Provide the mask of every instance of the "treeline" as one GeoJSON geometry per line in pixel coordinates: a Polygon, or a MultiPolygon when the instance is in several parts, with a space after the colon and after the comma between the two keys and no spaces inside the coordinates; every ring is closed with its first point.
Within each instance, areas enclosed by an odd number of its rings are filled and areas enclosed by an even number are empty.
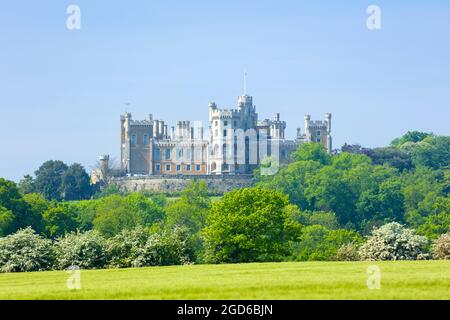
{"type": "Polygon", "coordinates": [[[12,182],[0,179],[0,239],[0,272],[63,269],[74,265],[84,268],[131,267],[193,263],[227,263],[273,261],[442,259],[450,259],[450,152],[450,138],[412,132],[396,140],[387,148],[370,149],[345,145],[342,151],[330,156],[321,144],[304,144],[294,153],[294,162],[282,167],[274,176],[261,176],[254,187],[232,191],[217,199],[211,199],[204,182],[193,182],[174,200],[158,194],[134,193],[122,194],[112,187],[97,193],[88,200],[61,201],[66,194],[61,186],[54,186],[55,193],[36,192],[39,179],[37,173],[30,194],[12,182]]]}

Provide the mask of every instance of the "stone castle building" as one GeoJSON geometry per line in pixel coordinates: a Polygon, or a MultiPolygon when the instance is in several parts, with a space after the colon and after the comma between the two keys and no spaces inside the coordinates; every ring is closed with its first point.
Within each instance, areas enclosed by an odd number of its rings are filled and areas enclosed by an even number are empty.
{"type": "Polygon", "coordinates": [[[298,129],[295,139],[290,140],[285,137],[286,122],[281,120],[279,113],[275,113],[272,119],[259,120],[252,97],[246,95],[239,96],[236,109],[219,109],[214,101],[209,104],[209,119],[208,128],[206,132],[200,122],[178,121],[176,126],[169,127],[163,120],[155,119],[152,114],[146,120],[134,120],[129,112],[121,117],[121,169],[124,174],[130,176],[205,175],[228,175],[249,174],[266,159],[279,163],[290,162],[291,154],[302,142],[317,142],[322,143],[330,153],[332,149],[331,124],[331,114],[326,114],[325,121],[312,121],[310,115],[304,117],[305,133],[298,129]]]}

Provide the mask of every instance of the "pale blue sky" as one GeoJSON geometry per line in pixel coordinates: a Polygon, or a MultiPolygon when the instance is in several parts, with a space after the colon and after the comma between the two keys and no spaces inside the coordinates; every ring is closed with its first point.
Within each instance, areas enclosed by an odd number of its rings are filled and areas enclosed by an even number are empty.
{"type": "Polygon", "coordinates": [[[0,104],[1,112],[0,141],[1,145],[0,176],[18,181],[25,173],[32,173],[44,160],[59,159],[69,163],[80,162],[89,170],[100,154],[108,153],[119,158],[119,117],[125,110],[124,102],[130,102],[128,109],[137,118],[144,118],[150,113],[171,123],[183,119],[207,121],[207,103],[213,99],[221,107],[234,106],[243,89],[243,71],[248,70],[248,93],[252,95],[261,119],[269,116],[277,110],[288,123],[288,135],[293,138],[296,126],[303,126],[303,116],[307,113],[320,120],[326,112],[333,112],[333,135],[336,148],[345,142],[373,146],[383,146],[406,131],[415,129],[449,135],[450,103],[450,3],[446,1],[344,1],[266,1],[262,0],[234,1],[122,1],[78,0],[68,1],[2,0],[0,4],[0,104]],[[71,4],[80,5],[82,13],[82,30],[69,32],[66,27],[66,7],[71,4]],[[382,12],[382,31],[369,31],[366,27],[366,8],[372,4],[380,5],[382,12]]]}

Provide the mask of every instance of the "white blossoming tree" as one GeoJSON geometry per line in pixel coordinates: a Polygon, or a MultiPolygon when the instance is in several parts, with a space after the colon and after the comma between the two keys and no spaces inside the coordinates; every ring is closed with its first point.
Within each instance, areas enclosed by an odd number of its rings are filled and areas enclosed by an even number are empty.
{"type": "Polygon", "coordinates": [[[428,239],[423,236],[416,235],[414,230],[405,228],[400,223],[393,222],[374,230],[366,243],[361,246],[359,254],[363,260],[370,260],[374,261],[379,260],[411,260],[422,259],[426,257],[426,253],[425,248],[428,243],[428,239]]]}

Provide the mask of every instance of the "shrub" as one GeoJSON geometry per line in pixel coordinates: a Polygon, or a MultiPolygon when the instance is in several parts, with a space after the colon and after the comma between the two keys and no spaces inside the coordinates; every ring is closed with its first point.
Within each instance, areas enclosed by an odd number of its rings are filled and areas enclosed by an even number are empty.
{"type": "Polygon", "coordinates": [[[393,222],[374,230],[366,243],[362,245],[359,252],[362,259],[367,260],[415,260],[419,258],[423,259],[425,256],[425,248],[428,242],[427,237],[416,235],[414,230],[405,228],[401,225],[399,223],[393,222]]]}
{"type": "Polygon", "coordinates": [[[150,233],[142,227],[138,227],[132,230],[124,230],[119,234],[108,240],[106,250],[108,258],[108,265],[111,267],[121,268],[136,267],[140,256],[146,244],[150,237],[150,233]]]}
{"type": "Polygon", "coordinates": [[[359,247],[356,242],[350,242],[352,243],[347,243],[342,245],[337,251],[333,258],[333,260],[340,261],[358,261],[360,260],[359,247]]]}
{"type": "Polygon", "coordinates": [[[0,272],[26,272],[47,270],[51,268],[54,261],[54,255],[52,243],[50,240],[43,238],[35,233],[35,231],[29,227],[6,237],[0,239],[0,272]]]}
{"type": "Polygon", "coordinates": [[[293,260],[304,261],[312,261],[321,260],[319,261],[333,260],[339,248],[343,245],[348,243],[359,242],[362,240],[360,235],[353,231],[341,229],[335,230],[330,230],[320,225],[305,226],[302,230],[299,243],[294,245],[293,256],[293,260]]]}
{"type": "Polygon", "coordinates": [[[77,266],[83,269],[95,269],[104,267],[106,263],[106,241],[97,231],[90,231],[83,233],[68,233],[65,237],[58,239],[56,246],[56,268],[63,269],[73,266],[77,266]]]}
{"type": "Polygon", "coordinates": [[[433,257],[434,259],[445,260],[449,260],[450,258],[450,234],[443,234],[437,239],[433,241],[432,249],[433,257]]]}
{"type": "Polygon", "coordinates": [[[176,227],[173,230],[152,234],[143,248],[139,250],[137,257],[133,262],[134,266],[138,267],[147,266],[163,266],[172,265],[189,264],[192,260],[192,252],[187,237],[186,231],[184,228],[176,227]]]}

